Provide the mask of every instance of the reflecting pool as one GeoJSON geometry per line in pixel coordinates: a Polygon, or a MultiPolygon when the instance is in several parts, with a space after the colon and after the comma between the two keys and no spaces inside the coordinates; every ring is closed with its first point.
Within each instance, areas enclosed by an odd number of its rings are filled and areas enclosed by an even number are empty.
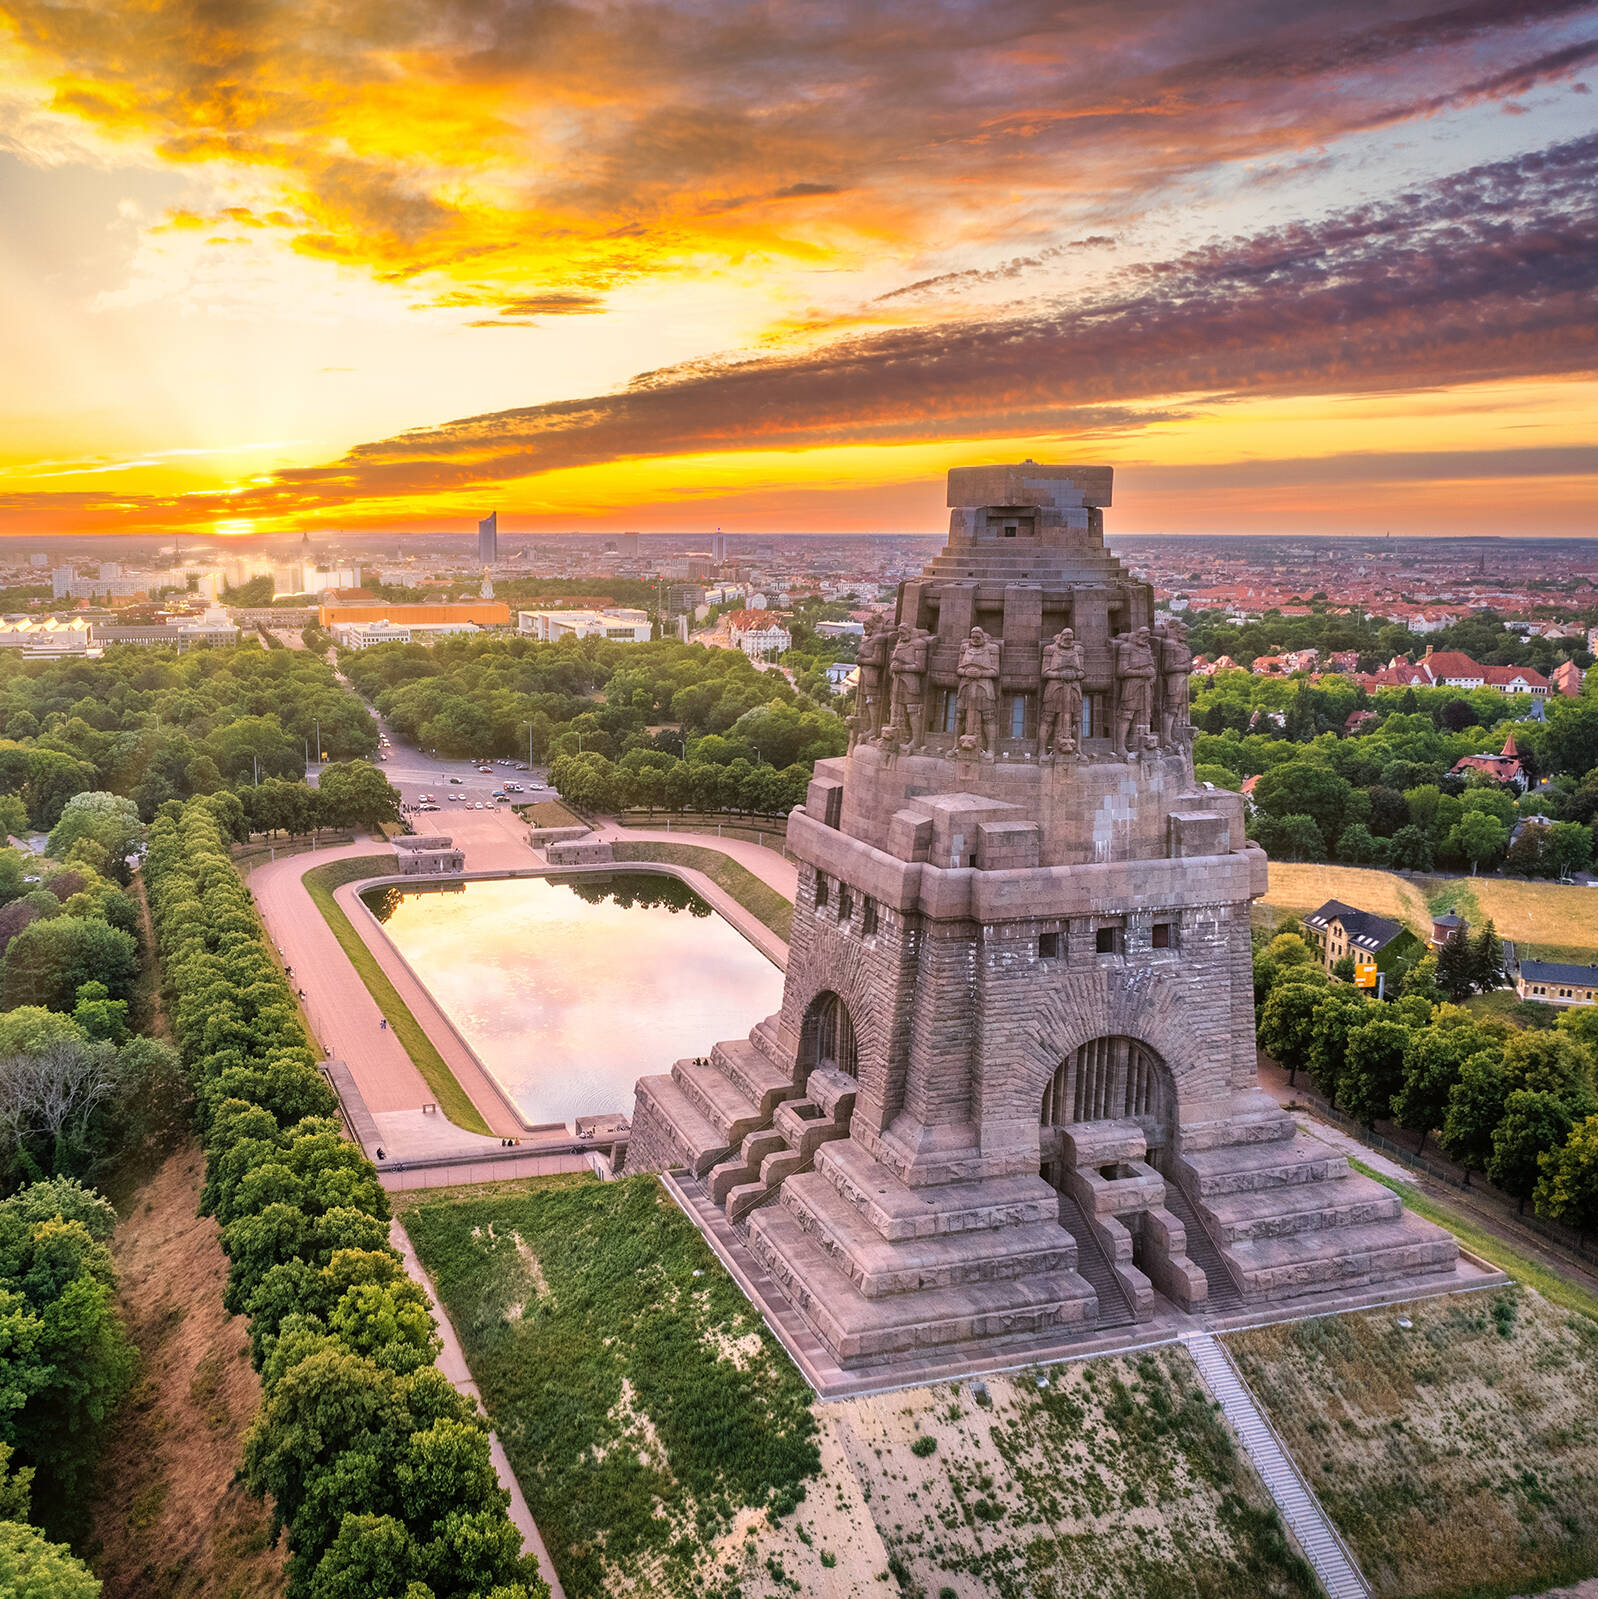
{"type": "Polygon", "coordinates": [[[638,1076],[666,1072],[679,1057],[707,1054],[715,1041],[739,1037],[780,1006],[784,975],[680,880],[657,873],[619,872],[562,878],[470,882],[369,890],[363,897],[395,944],[484,1064],[532,1123],[570,1122],[579,1115],[631,1110],[638,1076]]]}

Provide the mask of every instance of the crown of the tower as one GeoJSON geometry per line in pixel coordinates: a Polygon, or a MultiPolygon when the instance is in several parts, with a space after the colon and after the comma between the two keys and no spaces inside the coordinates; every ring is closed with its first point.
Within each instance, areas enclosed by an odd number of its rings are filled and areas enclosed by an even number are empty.
{"type": "Polygon", "coordinates": [[[1125,578],[1123,567],[1104,547],[1102,510],[1111,504],[1113,469],[1107,466],[1024,463],[958,468],[948,472],[948,504],[951,510],[948,545],[927,567],[928,576],[1010,581],[1066,578],[1075,582],[1103,582],[1125,578]]]}

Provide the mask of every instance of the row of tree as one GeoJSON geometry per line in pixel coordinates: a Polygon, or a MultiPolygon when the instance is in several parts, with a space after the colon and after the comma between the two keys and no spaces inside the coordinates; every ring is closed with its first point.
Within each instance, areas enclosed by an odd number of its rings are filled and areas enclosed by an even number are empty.
{"type": "Polygon", "coordinates": [[[1294,1076],[1303,1070],[1329,1102],[1368,1126],[1387,1120],[1417,1135],[1417,1150],[1435,1133],[1446,1153],[1469,1173],[1480,1172],[1523,1206],[1530,1199],[1538,1214],[1586,1233],[1598,1226],[1598,1014],[1570,1012],[1548,1031],[1519,1031],[1501,1019],[1479,1017],[1437,994],[1435,966],[1419,963],[1398,999],[1384,1003],[1329,977],[1299,936],[1283,932],[1255,954],[1259,1044],[1294,1076]]]}
{"type": "Polygon", "coordinates": [[[595,753],[559,757],[550,767],[550,781],[561,797],[583,812],[612,814],[638,808],[704,812],[734,811],[781,817],[803,801],[813,768],[807,764],[794,764],[781,769],[739,758],[726,764],[692,758],[683,761],[666,752],[634,749],[617,764],[595,753]]]}
{"type": "Polygon", "coordinates": [[[207,1165],[203,1207],[217,1218],[230,1264],[224,1303],[247,1318],[252,1354],[263,1380],[264,1402],[246,1438],[244,1474],[253,1492],[271,1495],[277,1522],[288,1527],[293,1595],[369,1595],[411,1599],[526,1599],[548,1593],[505,1510],[480,1412],[433,1365],[439,1342],[427,1301],[388,1242],[389,1207],[372,1164],[342,1134],[336,1098],[319,1071],[290,992],[228,855],[231,816],[219,816],[215,799],[165,806],[150,832],[146,878],[174,1032],[195,1087],[207,1165]]]}

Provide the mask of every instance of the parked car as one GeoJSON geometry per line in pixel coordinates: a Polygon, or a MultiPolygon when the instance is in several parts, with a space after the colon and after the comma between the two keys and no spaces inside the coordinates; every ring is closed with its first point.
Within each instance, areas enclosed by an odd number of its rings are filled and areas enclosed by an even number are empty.
{"type": "Polygon", "coordinates": [[[465,780],[459,776],[451,776],[448,780],[449,783],[455,785],[459,785],[463,784],[465,780]]]}
{"type": "Polygon", "coordinates": [[[491,766],[485,764],[477,767],[477,770],[482,773],[492,775],[492,770],[491,766]]]}

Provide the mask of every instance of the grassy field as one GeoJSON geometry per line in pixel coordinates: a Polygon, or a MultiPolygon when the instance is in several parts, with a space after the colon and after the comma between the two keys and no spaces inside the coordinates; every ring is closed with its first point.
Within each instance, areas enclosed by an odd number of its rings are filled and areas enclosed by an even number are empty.
{"type": "Polygon", "coordinates": [[[539,828],[581,826],[586,825],[558,800],[543,800],[513,807],[531,827],[539,828]]]}
{"type": "Polygon", "coordinates": [[[446,1194],[421,1191],[394,1200],[459,1335],[471,1369],[571,1599],[625,1592],[691,1594],[723,1591],[712,1547],[742,1517],[791,1514],[820,1465],[807,1386],[695,1230],[651,1175],[603,1185],[591,1178],[541,1179],[446,1194]]]}
{"type": "Polygon", "coordinates": [[[1246,1331],[1226,1339],[1242,1370],[1382,1599],[1499,1599],[1598,1574],[1598,1323],[1516,1287],[1246,1331]]]}
{"type": "Polygon", "coordinates": [[[334,897],[337,887],[387,871],[391,864],[387,856],[346,857],[306,872],[303,879],[306,889],[395,1034],[432,1091],[441,1110],[456,1126],[486,1135],[492,1131],[395,988],[334,897]]]}
{"type": "Polygon", "coordinates": [[[793,910],[792,903],[740,863],[719,851],[705,847],[654,841],[642,842],[615,842],[612,855],[616,860],[649,861],[687,866],[701,871],[786,942],[791,938],[793,910]]]}
{"type": "Polygon", "coordinates": [[[1176,1349],[988,1379],[980,1395],[970,1383],[937,1385],[820,1405],[691,1225],[649,1176],[608,1184],[571,1176],[394,1196],[396,1208],[455,1325],[488,1409],[571,1599],[705,1595],[705,1599],[772,1599],[789,1591],[815,1599],[901,1594],[927,1599],[1311,1599],[1319,1590],[1291,1550],[1272,1505],[1204,1393],[1186,1352],[1176,1349]]]}
{"type": "Polygon", "coordinates": [[[1432,912],[1455,908],[1477,928],[1490,916],[1502,937],[1514,939],[1522,955],[1587,962],[1598,959],[1598,890],[1568,884],[1489,877],[1406,877],[1372,868],[1272,861],[1268,889],[1260,904],[1279,914],[1303,915],[1333,897],[1368,911],[1402,920],[1420,937],[1429,937],[1432,912]]]}

